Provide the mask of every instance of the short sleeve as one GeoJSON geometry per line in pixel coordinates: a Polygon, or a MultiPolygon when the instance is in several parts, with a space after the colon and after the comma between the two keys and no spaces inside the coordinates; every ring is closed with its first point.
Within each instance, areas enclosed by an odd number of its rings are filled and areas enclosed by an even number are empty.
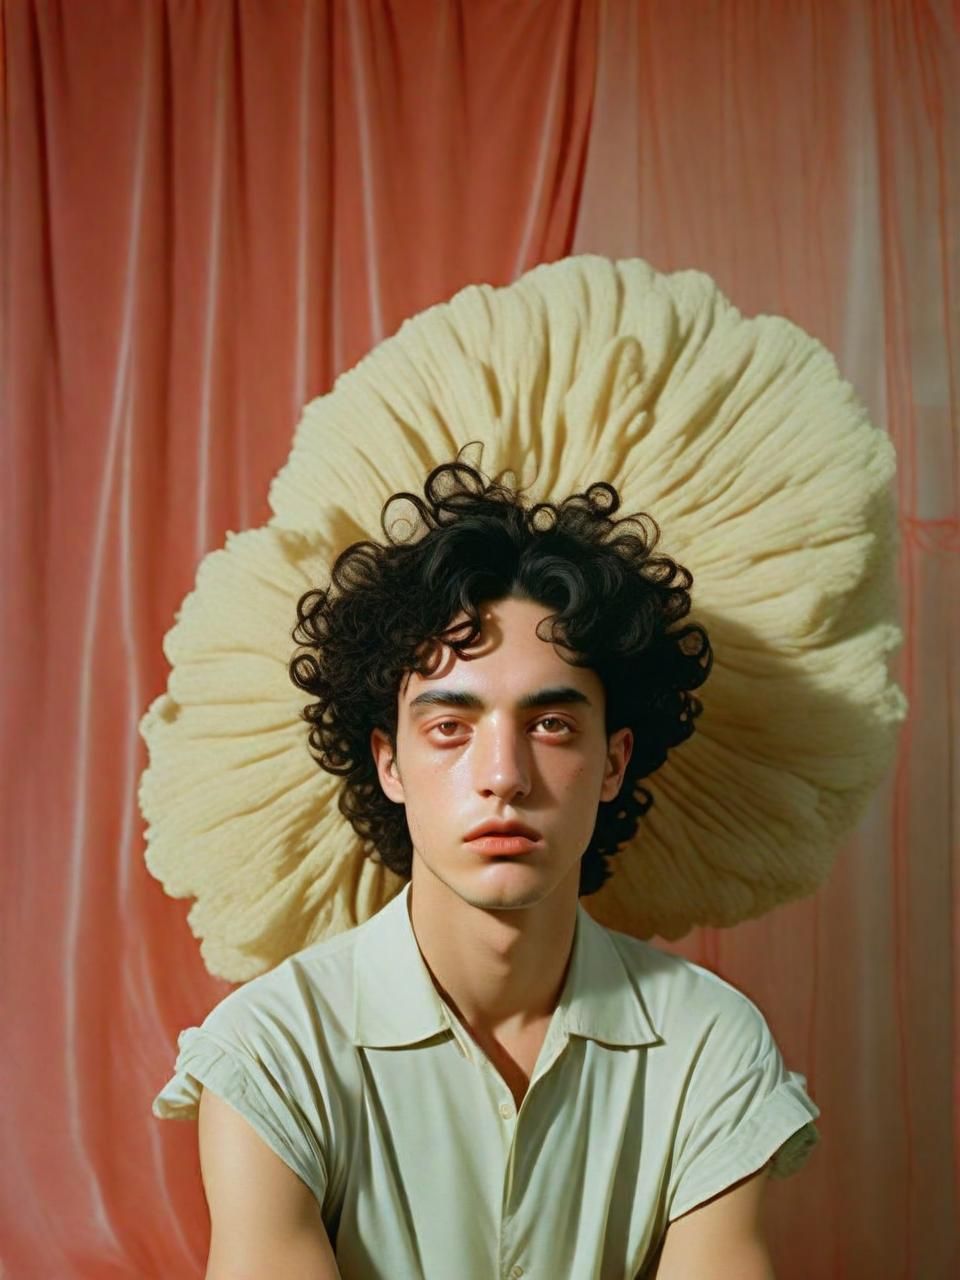
{"type": "Polygon", "coordinates": [[[316,1091],[309,1088],[304,1093],[301,1069],[294,1057],[285,1062],[283,1053],[267,1045],[259,1045],[235,1031],[228,1020],[215,1018],[216,1009],[202,1026],[188,1028],[179,1034],[175,1073],[152,1102],[152,1113],[159,1118],[188,1119],[196,1118],[202,1086],[219,1096],[243,1116],[266,1143],[291,1168],[311,1190],[322,1208],[328,1180],[322,1128],[306,1112],[316,1106],[316,1091]],[[310,1101],[306,1111],[301,1098],[310,1101]]]}
{"type": "Polygon", "coordinates": [[[821,1111],[807,1094],[805,1076],[787,1069],[759,1009],[738,992],[712,1022],[691,1075],[680,1118],[669,1194],[668,1221],[703,1203],[769,1163],[773,1176],[786,1177],[800,1169],[821,1138],[813,1122],[821,1111]]]}

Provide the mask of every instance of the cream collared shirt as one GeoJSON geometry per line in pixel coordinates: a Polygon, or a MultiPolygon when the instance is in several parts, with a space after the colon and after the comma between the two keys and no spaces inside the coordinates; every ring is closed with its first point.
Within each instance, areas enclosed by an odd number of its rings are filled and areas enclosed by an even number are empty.
{"type": "Polygon", "coordinates": [[[409,885],[363,926],[305,949],[226,996],[198,1026],[180,1032],[175,1074],[152,1102],[157,1117],[194,1118],[203,1085],[230,1103],[315,1194],[344,1280],[631,1280],[653,1261],[669,1222],[768,1163],[783,1177],[800,1167],[819,1138],[804,1075],[787,1070],[760,1010],[744,995],[714,973],[598,923],[578,904],[572,956],[563,989],[519,1112],[508,1087],[434,987],[409,921],[409,885]]]}

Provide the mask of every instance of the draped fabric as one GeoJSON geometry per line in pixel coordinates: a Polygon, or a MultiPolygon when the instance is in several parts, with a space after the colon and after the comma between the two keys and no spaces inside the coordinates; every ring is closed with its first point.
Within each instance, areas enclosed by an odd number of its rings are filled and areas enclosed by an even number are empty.
{"type": "Polygon", "coordinates": [[[10,1277],[202,1276],[209,1232],[193,1127],[160,1124],[149,1108],[173,1061],[178,1030],[197,1023],[230,988],[205,972],[181,902],[167,898],[146,870],[135,788],[146,758],[136,723],[167,677],[161,642],[205,552],[267,517],[266,485],[286,456],[300,408],[406,317],[471,282],[506,283],[533,264],[584,250],[707,271],[744,313],[784,313],[821,339],[897,447],[904,644],[892,667],[912,704],[895,766],[818,894],[731,930],[700,929],[665,947],[712,968],[755,1000],[821,1109],[821,1147],[801,1173],[770,1190],[769,1232],[777,1277],[948,1277],[957,1267],[957,848],[960,327],[960,20],[949,0],[657,3],[652,0],[442,0],[56,4],[53,0],[8,0],[3,6],[2,506],[2,899],[4,1155],[0,1259],[10,1277]]]}

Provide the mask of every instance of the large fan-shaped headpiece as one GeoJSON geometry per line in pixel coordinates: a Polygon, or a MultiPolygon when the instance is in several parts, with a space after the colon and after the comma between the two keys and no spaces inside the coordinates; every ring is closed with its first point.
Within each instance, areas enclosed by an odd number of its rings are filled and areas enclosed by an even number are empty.
{"type": "Polygon", "coordinates": [[[368,853],[336,804],[341,778],[322,772],[308,750],[303,695],[288,676],[297,601],[311,587],[327,587],[336,554],[361,537],[382,540],[381,510],[398,490],[420,492],[429,470],[479,439],[486,473],[514,472],[532,501],[558,501],[600,479],[619,490],[622,514],[650,513],[662,529],[659,548],[694,574],[692,615],[708,632],[715,657],[695,732],[645,784],[655,801],[631,842],[611,862],[613,876],[583,904],[602,923],[640,937],[678,938],[696,924],[730,925],[815,890],[891,761],[906,699],[887,673],[886,656],[900,644],[895,577],[894,452],[822,345],[784,317],[744,318],[701,271],[659,274],[642,260],[610,261],[591,254],[535,268],[509,287],[471,286],[408,321],[304,410],[289,459],[271,484],[269,524],[235,535],[207,556],[164,644],[173,671],[140,724],[151,757],[140,784],[149,868],[171,896],[196,898],[188,918],[209,972],[232,981],[250,979],[298,949],[364,921],[398,892],[404,882],[368,853]]]}

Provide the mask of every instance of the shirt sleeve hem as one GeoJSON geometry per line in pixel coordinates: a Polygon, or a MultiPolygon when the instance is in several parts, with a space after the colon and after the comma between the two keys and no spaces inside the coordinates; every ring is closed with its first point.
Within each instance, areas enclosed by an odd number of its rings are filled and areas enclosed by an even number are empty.
{"type": "Polygon", "coordinates": [[[176,1074],[153,1100],[152,1113],[160,1119],[193,1119],[197,1117],[201,1088],[207,1088],[227,1103],[245,1119],[269,1147],[305,1184],[322,1207],[324,1198],[324,1190],[294,1153],[281,1142],[265,1117],[271,1109],[262,1092],[244,1069],[221,1049],[202,1030],[194,1029],[197,1034],[183,1033],[181,1040],[183,1047],[177,1062],[176,1074]]]}
{"type": "Polygon", "coordinates": [[[821,1139],[813,1120],[821,1113],[814,1103],[791,1081],[786,1080],[772,1093],[761,1108],[717,1149],[708,1153],[695,1175],[673,1200],[667,1219],[671,1221],[722,1192],[770,1162],[773,1176],[787,1177],[800,1169],[821,1139]]]}

